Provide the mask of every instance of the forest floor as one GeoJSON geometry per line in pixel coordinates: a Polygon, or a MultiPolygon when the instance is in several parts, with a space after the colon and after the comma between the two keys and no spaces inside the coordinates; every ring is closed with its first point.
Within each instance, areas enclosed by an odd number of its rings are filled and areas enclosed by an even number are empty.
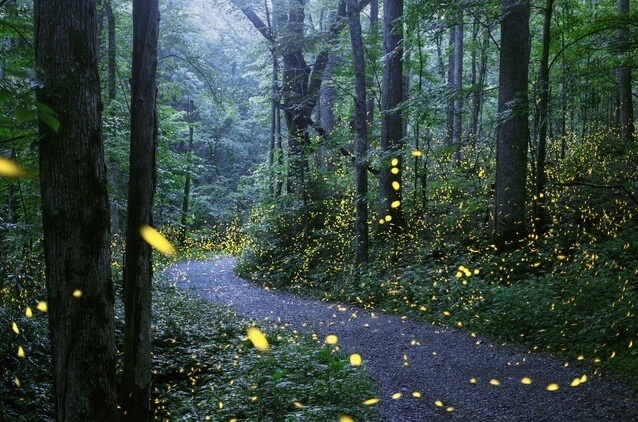
{"type": "Polygon", "coordinates": [[[190,289],[211,302],[230,307],[236,313],[252,318],[260,324],[273,324],[288,329],[317,334],[321,339],[330,334],[338,336],[341,351],[346,354],[357,353],[363,357],[364,365],[377,384],[381,420],[402,422],[446,420],[471,421],[638,421],[638,391],[607,376],[596,375],[590,366],[566,363],[544,353],[531,353],[511,345],[502,345],[470,333],[347,305],[307,300],[284,292],[265,289],[234,275],[235,260],[231,258],[217,258],[207,261],[182,261],[170,267],[166,273],[179,282],[180,287],[190,289]],[[548,391],[549,384],[557,384],[558,390],[548,391]],[[577,386],[571,386],[575,379],[586,381],[577,386]],[[532,381],[528,385],[521,382],[525,377],[532,381]]]}

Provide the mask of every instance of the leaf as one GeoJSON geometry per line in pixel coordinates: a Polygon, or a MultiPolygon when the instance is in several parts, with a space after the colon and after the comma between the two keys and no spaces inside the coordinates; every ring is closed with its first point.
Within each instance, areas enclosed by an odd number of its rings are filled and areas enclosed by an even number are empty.
{"type": "Polygon", "coordinates": [[[40,102],[36,102],[36,107],[38,110],[38,117],[46,124],[52,129],[56,132],[59,130],[60,124],[57,113],[52,109],[46,105],[40,102]]]}
{"type": "Polygon", "coordinates": [[[140,229],[140,234],[144,240],[154,248],[160,252],[168,256],[173,257],[176,255],[176,250],[172,244],[162,235],[152,227],[148,225],[143,225],[140,229]]]}
{"type": "Polygon", "coordinates": [[[36,118],[38,113],[34,110],[20,107],[16,109],[16,117],[19,123],[20,122],[24,122],[32,120],[36,118]]]}
{"type": "Polygon", "coordinates": [[[249,340],[253,343],[254,347],[260,351],[265,352],[269,350],[269,344],[266,338],[260,330],[254,327],[249,327],[247,330],[247,336],[249,340]]]}
{"type": "Polygon", "coordinates": [[[0,157],[0,175],[13,178],[23,177],[27,175],[27,171],[21,167],[13,161],[7,158],[0,157]]]}

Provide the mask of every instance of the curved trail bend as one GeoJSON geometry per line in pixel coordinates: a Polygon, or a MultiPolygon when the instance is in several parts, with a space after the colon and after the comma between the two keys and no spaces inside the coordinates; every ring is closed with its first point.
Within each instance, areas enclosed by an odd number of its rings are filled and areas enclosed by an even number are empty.
{"type": "Polygon", "coordinates": [[[567,367],[561,362],[539,353],[529,354],[522,349],[494,344],[487,339],[473,337],[468,333],[345,305],[307,300],[281,291],[266,290],[234,275],[234,258],[219,258],[208,261],[183,261],[169,268],[166,274],[179,281],[179,287],[193,289],[197,294],[212,302],[229,307],[238,314],[310,333],[317,333],[321,338],[329,334],[337,334],[341,349],[345,354],[358,353],[363,357],[366,367],[376,382],[381,401],[378,405],[382,421],[398,422],[452,420],[457,421],[638,421],[638,393],[635,389],[594,374],[587,367],[571,365],[567,367]],[[586,374],[589,380],[577,387],[570,387],[571,381],[586,374]],[[546,391],[546,385],[557,382],[559,390],[552,392],[546,391]],[[522,377],[531,377],[532,385],[522,385],[522,377]],[[492,379],[500,381],[499,387],[489,384],[492,379]],[[401,399],[391,399],[394,393],[401,393],[401,399]],[[420,392],[421,398],[414,398],[412,392],[420,392]],[[436,406],[435,401],[443,402],[443,407],[436,406]],[[450,406],[455,409],[451,412],[445,410],[450,406]]]}

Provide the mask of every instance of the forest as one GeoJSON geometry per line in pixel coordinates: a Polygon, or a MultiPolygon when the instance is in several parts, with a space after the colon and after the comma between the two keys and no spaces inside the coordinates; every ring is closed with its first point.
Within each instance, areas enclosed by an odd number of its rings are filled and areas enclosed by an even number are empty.
{"type": "MultiPolygon", "coordinates": [[[[619,384],[627,396],[610,421],[638,418],[638,151],[634,107],[638,90],[631,74],[638,66],[638,4],[628,0],[64,0],[0,0],[0,421],[84,420],[349,421],[401,420],[388,403],[422,399],[426,391],[387,392],[377,384],[374,362],[341,338],[261,320],[184,287],[195,265],[232,262],[233,269],[219,280],[251,280],[252,287],[377,315],[387,315],[491,341],[583,369],[570,383],[516,379],[516,388],[538,387],[543,398],[588,394],[598,378],[619,384]]],[[[430,420],[472,420],[462,404],[428,395],[421,407],[430,420]]],[[[505,380],[468,378],[468,383],[507,390],[505,380]]],[[[596,414],[594,403],[572,420],[596,414]]],[[[516,420],[486,411],[492,420],[516,420]]]]}

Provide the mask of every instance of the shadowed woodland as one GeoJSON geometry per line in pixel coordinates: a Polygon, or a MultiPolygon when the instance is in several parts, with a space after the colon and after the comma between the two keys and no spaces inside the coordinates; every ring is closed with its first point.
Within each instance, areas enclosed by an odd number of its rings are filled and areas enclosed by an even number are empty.
{"type": "MultiPolygon", "coordinates": [[[[400,399],[379,396],[360,356],[341,354],[337,338],[325,339],[250,320],[187,293],[163,271],[180,260],[236,256],[238,274],[258,285],[322,301],[337,302],[475,333],[589,368],[590,376],[605,374],[635,390],[638,373],[638,212],[638,152],[634,113],[638,40],[636,5],[628,0],[385,0],[132,0],[0,0],[0,420],[260,420],[373,421],[378,400],[400,399]]],[[[547,393],[577,389],[587,376],[568,385],[548,384],[547,393]]],[[[444,415],[456,409],[428,402],[444,415]]]]}

